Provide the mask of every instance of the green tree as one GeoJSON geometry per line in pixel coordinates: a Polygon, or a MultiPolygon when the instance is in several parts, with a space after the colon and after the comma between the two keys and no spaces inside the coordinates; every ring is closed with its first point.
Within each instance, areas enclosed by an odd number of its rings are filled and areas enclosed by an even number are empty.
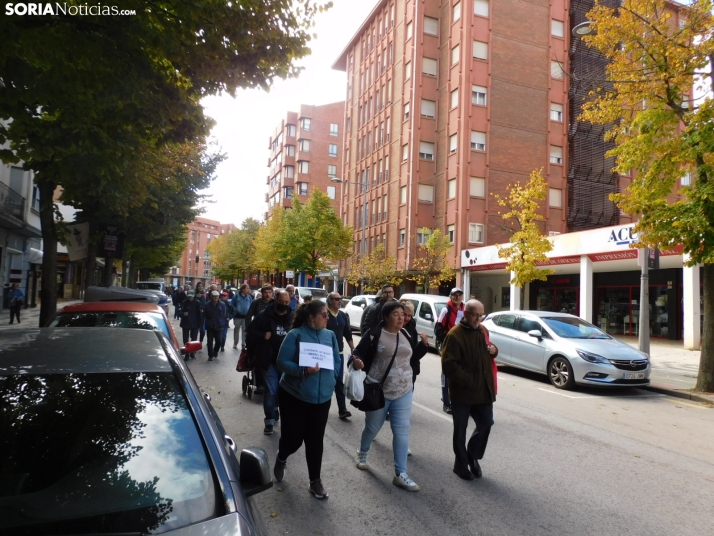
{"type": "Polygon", "coordinates": [[[345,227],[333,208],[329,197],[316,187],[311,193],[307,202],[304,206],[295,198],[293,202],[293,208],[286,213],[276,246],[284,263],[285,268],[315,276],[320,272],[330,269],[330,265],[350,256],[353,243],[353,231],[351,227],[345,227]]]}
{"type": "Polygon", "coordinates": [[[56,308],[56,244],[58,239],[53,202],[55,189],[63,187],[62,201],[72,206],[76,197],[87,200],[90,193],[115,198],[118,204],[140,199],[141,185],[131,180],[131,157],[148,145],[191,140],[206,134],[209,128],[199,100],[205,96],[250,87],[269,88],[276,77],[295,77],[300,71],[295,62],[309,53],[310,32],[316,13],[330,5],[306,0],[241,0],[219,3],[206,0],[191,2],[142,2],[127,0],[120,7],[136,10],[136,16],[66,16],[59,13],[45,16],[2,16],[0,23],[3,45],[0,49],[0,145],[9,142],[9,148],[0,152],[0,160],[15,163],[22,159],[25,168],[34,170],[40,194],[44,255],[40,324],[46,321],[56,308]]]}
{"type": "Polygon", "coordinates": [[[424,287],[424,292],[428,293],[430,288],[436,287],[454,278],[456,271],[449,266],[448,255],[452,246],[447,236],[442,234],[438,229],[432,232],[424,227],[421,232],[428,236],[425,242],[418,246],[416,256],[413,262],[413,270],[407,275],[408,279],[424,287]]]}
{"type": "Polygon", "coordinates": [[[682,244],[689,266],[703,265],[704,307],[703,336],[697,390],[714,391],[714,219],[714,104],[710,94],[693,99],[692,94],[704,94],[714,89],[714,50],[712,6],[710,0],[695,0],[688,6],[677,6],[664,0],[624,0],[617,10],[596,6],[588,15],[597,34],[586,38],[587,44],[603,53],[610,61],[606,72],[613,89],[593,93],[590,101],[585,105],[582,119],[596,123],[617,125],[606,133],[617,145],[611,152],[617,159],[616,169],[624,175],[634,171],[633,181],[625,193],[612,196],[624,212],[640,216],[635,228],[642,246],[667,248],[682,244]],[[692,183],[679,189],[678,180],[689,171],[692,183]],[[674,9],[682,9],[681,23],[677,25],[672,17],[674,9]],[[673,202],[672,195],[677,191],[681,197],[673,202]]]}
{"type": "Polygon", "coordinates": [[[261,225],[258,221],[252,218],[248,218],[241,223],[241,228],[227,234],[221,235],[212,240],[207,248],[216,264],[212,272],[222,280],[244,279],[246,274],[255,270],[255,260],[256,254],[255,250],[256,238],[261,225]]]}
{"type": "Polygon", "coordinates": [[[353,255],[346,278],[349,283],[356,286],[361,286],[362,293],[372,293],[377,291],[387,284],[391,284],[396,287],[400,285],[404,278],[401,272],[398,268],[397,259],[391,255],[387,255],[384,243],[377,245],[368,255],[353,255]]]}
{"type": "Polygon", "coordinates": [[[507,186],[508,195],[504,198],[494,194],[498,204],[508,210],[505,214],[499,213],[504,221],[503,228],[512,233],[510,244],[503,246],[497,244],[499,258],[507,259],[506,272],[515,274],[510,282],[523,290],[524,285],[535,280],[547,280],[548,275],[555,273],[555,270],[538,268],[537,262],[548,262],[547,252],[552,250],[552,244],[542,232],[539,223],[545,219],[538,211],[547,194],[548,186],[541,169],[532,172],[527,183],[522,186],[519,182],[507,186]]]}

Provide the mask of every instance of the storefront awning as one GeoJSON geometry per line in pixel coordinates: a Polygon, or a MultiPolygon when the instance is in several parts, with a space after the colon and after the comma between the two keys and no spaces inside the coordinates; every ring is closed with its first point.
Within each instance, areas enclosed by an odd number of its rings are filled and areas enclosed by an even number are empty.
{"type": "Polygon", "coordinates": [[[43,259],[43,251],[33,248],[29,248],[29,257],[28,262],[31,264],[41,264],[43,259]]]}

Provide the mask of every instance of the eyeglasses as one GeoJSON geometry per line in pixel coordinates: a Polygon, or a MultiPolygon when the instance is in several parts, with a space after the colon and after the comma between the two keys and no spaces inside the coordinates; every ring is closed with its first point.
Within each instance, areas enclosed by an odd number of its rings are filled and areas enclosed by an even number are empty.
{"type": "Polygon", "coordinates": [[[386,290],[382,292],[383,296],[385,294],[392,294],[393,296],[394,292],[393,290],[386,291],[386,290]]]}
{"type": "Polygon", "coordinates": [[[320,313],[319,312],[319,316],[322,316],[324,318],[328,318],[328,313],[324,311],[320,313]]]}
{"type": "Polygon", "coordinates": [[[328,298],[332,301],[341,301],[342,298],[340,297],[331,297],[333,298],[328,298]]]}

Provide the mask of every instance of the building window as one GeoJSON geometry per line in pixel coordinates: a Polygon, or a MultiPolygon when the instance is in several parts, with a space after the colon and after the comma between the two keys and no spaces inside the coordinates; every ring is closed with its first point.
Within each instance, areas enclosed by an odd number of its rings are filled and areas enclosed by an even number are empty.
{"type": "Polygon", "coordinates": [[[474,41],[473,44],[473,57],[477,59],[486,60],[488,59],[488,44],[484,42],[474,41]]]}
{"type": "Polygon", "coordinates": [[[476,105],[487,106],[487,88],[485,87],[473,85],[472,88],[472,104],[476,105]]]}
{"type": "Polygon", "coordinates": [[[40,201],[40,194],[39,189],[37,185],[33,185],[32,194],[32,201],[31,208],[39,213],[41,208],[40,201]]]}
{"type": "Polygon", "coordinates": [[[556,37],[563,38],[564,36],[564,23],[565,22],[553,19],[551,21],[551,35],[556,37]]]}
{"type": "Polygon", "coordinates": [[[338,152],[338,148],[336,144],[329,144],[329,156],[333,157],[337,157],[338,152]]]}
{"type": "Polygon", "coordinates": [[[553,188],[549,188],[549,206],[558,208],[562,207],[562,190],[553,188]]]}
{"type": "Polygon", "coordinates": [[[293,187],[291,186],[287,186],[283,188],[284,192],[283,195],[285,199],[292,199],[293,195],[293,187]]]}
{"type": "Polygon", "coordinates": [[[407,40],[411,38],[413,34],[413,26],[412,22],[408,22],[406,28],[406,38],[407,40]]]}
{"type": "Polygon", "coordinates": [[[563,79],[564,72],[561,63],[557,61],[553,60],[551,60],[551,77],[555,79],[563,79]]]}
{"type": "Polygon", "coordinates": [[[470,177],[470,196],[479,197],[485,197],[485,178],[475,177],[470,177]]]}
{"type": "Polygon", "coordinates": [[[309,118],[301,118],[300,121],[301,129],[307,131],[311,130],[311,119],[309,118]]]}
{"type": "Polygon", "coordinates": [[[563,154],[562,147],[556,146],[550,146],[550,163],[553,164],[562,165],[563,161],[563,154]]]}
{"type": "Polygon", "coordinates": [[[438,19],[430,17],[424,16],[424,33],[430,35],[438,35],[438,19]]]}
{"type": "Polygon", "coordinates": [[[425,57],[423,59],[423,65],[422,70],[423,74],[426,74],[432,76],[437,76],[437,60],[425,57]]]}
{"type": "Polygon", "coordinates": [[[298,195],[300,195],[304,196],[308,194],[308,183],[298,182],[296,186],[297,186],[298,190],[298,195]]]}
{"type": "Polygon", "coordinates": [[[434,189],[433,185],[428,185],[420,184],[418,188],[418,200],[421,202],[426,202],[433,203],[434,193],[434,189]]]}
{"type": "Polygon", "coordinates": [[[330,199],[334,200],[336,197],[336,187],[332,186],[327,186],[327,195],[330,199]]]}
{"type": "Polygon", "coordinates": [[[461,15],[461,2],[456,2],[458,3],[454,4],[452,12],[453,12],[452,23],[457,21],[460,19],[461,15]]]}
{"type": "Polygon", "coordinates": [[[427,117],[434,118],[436,110],[436,103],[437,102],[425,99],[421,99],[421,115],[427,117]]]}
{"type": "Polygon", "coordinates": [[[406,204],[407,200],[407,188],[406,186],[402,186],[401,188],[400,186],[400,204],[406,204]]]}
{"type": "Polygon", "coordinates": [[[555,103],[550,103],[550,118],[552,121],[563,122],[563,105],[555,103]]]}
{"type": "Polygon", "coordinates": [[[337,136],[339,132],[339,127],[337,123],[330,123],[330,135],[333,136],[337,136]]]}
{"type": "Polygon", "coordinates": [[[420,147],[419,158],[432,161],[434,160],[434,147],[435,147],[434,143],[428,142],[420,142],[420,147]]]}
{"type": "Polygon", "coordinates": [[[480,16],[485,17],[489,17],[489,0],[474,0],[474,14],[480,16]]]}
{"type": "Polygon", "coordinates": [[[310,150],[310,140],[308,139],[300,139],[299,142],[300,151],[303,152],[309,152],[310,150]]]}
{"type": "Polygon", "coordinates": [[[294,178],[294,166],[285,166],[285,177],[288,178],[294,178]]]}
{"type": "Polygon", "coordinates": [[[304,174],[310,173],[309,172],[309,162],[307,161],[301,161],[297,164],[299,164],[299,170],[298,168],[299,173],[304,174]]]}
{"type": "Polygon", "coordinates": [[[452,65],[457,64],[460,58],[460,46],[458,45],[452,49],[451,54],[451,63],[452,65]]]}
{"type": "Polygon", "coordinates": [[[457,107],[459,103],[459,92],[458,87],[451,92],[450,97],[450,107],[453,108],[457,107]]]}
{"type": "Polygon", "coordinates": [[[337,170],[337,166],[335,165],[328,165],[328,177],[336,177],[337,170]]]}
{"type": "Polygon", "coordinates": [[[404,106],[404,120],[408,119],[410,114],[410,103],[406,103],[404,106]]]}
{"type": "MultiPolygon", "coordinates": [[[[681,186],[687,186],[691,185],[691,174],[692,173],[688,172],[682,177],[681,176],[680,182],[681,186]]],[[[33,196],[34,198],[34,193],[33,196]]]]}
{"type": "Polygon", "coordinates": [[[427,229],[422,229],[417,232],[417,236],[416,239],[418,245],[422,245],[426,243],[428,239],[431,234],[431,230],[427,229]]]}
{"type": "Polygon", "coordinates": [[[457,183],[456,179],[452,179],[447,182],[447,199],[451,199],[456,197],[456,193],[457,183]]]}
{"type": "Polygon", "coordinates": [[[449,152],[454,154],[457,150],[457,134],[454,134],[449,137],[449,152]]]}
{"type": "Polygon", "coordinates": [[[469,243],[483,243],[483,238],[484,228],[483,224],[473,223],[469,223],[469,243]]]}
{"type": "Polygon", "coordinates": [[[409,148],[408,144],[404,144],[402,148],[402,160],[405,161],[408,159],[409,148]]]}
{"type": "Polygon", "coordinates": [[[296,125],[288,124],[287,127],[287,136],[291,137],[295,137],[296,135],[296,125]]]}
{"type": "Polygon", "coordinates": [[[412,66],[411,62],[407,62],[405,65],[405,79],[409,79],[411,76],[412,70],[412,66]]]}
{"type": "Polygon", "coordinates": [[[452,224],[447,226],[447,236],[448,240],[451,244],[455,242],[455,225],[452,224]]]}
{"type": "Polygon", "coordinates": [[[402,247],[405,245],[406,237],[406,233],[405,229],[400,229],[399,234],[399,246],[402,247]]]}
{"type": "Polygon", "coordinates": [[[471,149],[477,151],[486,151],[486,132],[472,131],[471,134],[471,149]]]}
{"type": "Polygon", "coordinates": [[[286,145],[285,150],[286,156],[289,157],[294,157],[295,155],[295,146],[293,145],[286,145]]]}

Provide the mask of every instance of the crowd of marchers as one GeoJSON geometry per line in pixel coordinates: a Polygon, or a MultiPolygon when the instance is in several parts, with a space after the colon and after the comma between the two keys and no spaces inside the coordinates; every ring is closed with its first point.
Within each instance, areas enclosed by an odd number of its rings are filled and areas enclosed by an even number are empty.
{"type": "MultiPolygon", "coordinates": [[[[309,490],[318,500],[328,497],[321,474],[324,435],[333,395],[337,402],[339,419],[348,420],[352,417],[345,394],[345,379],[356,371],[365,372],[364,386],[381,387],[383,395],[382,408],[365,410],[357,400],[349,402],[366,414],[356,457],[356,468],[367,471],[369,447],[387,420],[393,433],[394,485],[409,491],[417,491],[421,488],[409,475],[407,466],[413,394],[422,358],[429,350],[428,334],[417,332],[412,301],[396,299],[394,288],[388,284],[378,292],[376,301],[363,312],[360,343],[355,346],[348,316],[341,309],[342,298],[338,292],[329,293],[326,303],[317,300],[300,303],[291,284],[282,291],[265,284],[256,299],[245,283],[234,293],[229,289],[219,292],[214,284],[206,292],[199,283],[194,291],[186,287],[174,290],[175,317],[180,319],[184,341],[208,338],[208,361],[218,359],[218,351],[224,351],[229,321],[234,320],[234,349],[245,351],[249,368],[263,395],[264,433],[271,436],[280,421],[280,441],[273,472],[278,483],[285,478],[288,458],[304,445],[310,483],[309,490]],[[317,345],[329,359],[329,366],[301,364],[301,348],[303,344],[317,345]],[[346,341],[350,354],[344,356],[346,341]]],[[[483,476],[479,461],[483,458],[493,421],[493,407],[497,390],[494,360],[499,350],[490,342],[488,330],[480,323],[484,316],[484,305],[473,298],[465,302],[462,289],[454,288],[436,323],[435,335],[441,346],[443,408],[453,419],[454,474],[469,481],[483,476]],[[469,416],[475,420],[476,428],[467,443],[466,433],[469,416]]]]}

